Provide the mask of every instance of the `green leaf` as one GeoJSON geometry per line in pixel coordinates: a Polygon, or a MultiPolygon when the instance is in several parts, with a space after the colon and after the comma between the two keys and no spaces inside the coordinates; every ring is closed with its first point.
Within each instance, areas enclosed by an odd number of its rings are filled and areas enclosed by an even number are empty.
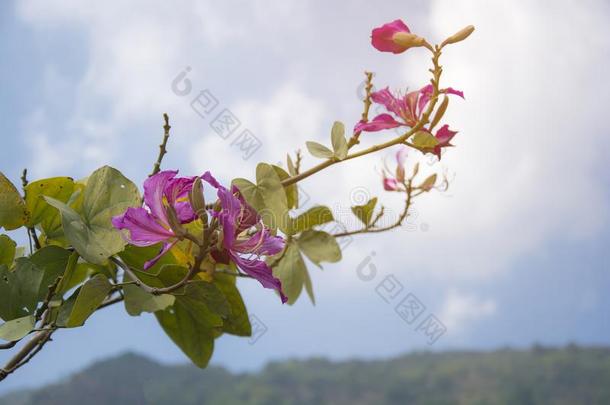
{"type": "Polygon", "coordinates": [[[2,234],[4,235],[0,235],[0,265],[6,265],[7,267],[11,267],[15,257],[16,249],[16,243],[9,236],[2,234]]]}
{"type": "Polygon", "coordinates": [[[311,229],[315,226],[321,225],[335,220],[330,209],[324,206],[316,206],[311,208],[291,221],[290,234],[296,234],[306,230],[311,229]]]}
{"type": "Polygon", "coordinates": [[[92,173],[85,186],[80,216],[73,208],[62,202],[50,197],[44,197],[49,204],[60,210],[65,236],[80,255],[89,262],[102,265],[106,264],[109,257],[123,250],[126,242],[119,232],[112,227],[111,217],[121,214],[129,207],[138,206],[140,202],[140,197],[136,186],[115,169],[105,166],[92,173]]]}
{"type": "Polygon", "coordinates": [[[38,295],[41,282],[43,276],[43,272],[33,264],[29,258],[18,258],[15,262],[15,267],[13,271],[9,271],[7,265],[0,265],[0,317],[6,321],[33,314],[38,304],[38,295]]]}
{"type": "Polygon", "coordinates": [[[59,326],[70,327],[75,327],[82,326],[85,322],[97,309],[111,291],[112,286],[106,277],[100,274],[97,274],[76,291],[60,308],[57,322],[59,326]]]}
{"type": "MultiPolygon", "coordinates": [[[[298,186],[294,183],[283,188],[286,195],[287,201],[287,205],[289,209],[296,208],[298,207],[298,186]]],[[[276,173],[279,177],[280,181],[282,181],[290,177],[290,176],[285,170],[278,166],[272,165],[276,173]]]]}
{"type": "Polygon", "coordinates": [[[16,341],[21,339],[33,330],[35,325],[35,318],[32,314],[27,316],[11,320],[0,325],[0,339],[8,341],[16,341]]]}
{"type": "Polygon", "coordinates": [[[222,319],[210,311],[205,305],[201,304],[188,305],[178,298],[174,305],[164,310],[155,313],[158,321],[165,332],[171,339],[188,357],[196,366],[203,368],[207,366],[213,352],[214,346],[214,338],[220,332],[222,325],[222,319]]]}
{"type": "Polygon", "coordinates": [[[244,198],[261,216],[265,225],[273,229],[279,228],[283,231],[287,228],[288,222],[288,204],[287,197],[278,175],[275,170],[271,165],[264,163],[258,163],[256,171],[257,184],[256,185],[245,179],[236,179],[232,182],[239,190],[244,198]]]}
{"type": "Polygon", "coordinates": [[[362,205],[358,205],[351,207],[353,213],[366,227],[370,224],[374,210],[376,206],[377,201],[377,197],[373,197],[373,198],[369,200],[366,204],[362,205]]]}
{"type": "Polygon", "coordinates": [[[329,262],[334,263],[342,259],[341,250],[334,237],[328,233],[321,231],[309,230],[302,233],[298,240],[298,245],[302,252],[314,263],[319,266],[321,262],[329,262]]]}
{"type": "Polygon", "coordinates": [[[224,274],[215,274],[215,285],[222,291],[230,307],[230,314],[223,319],[222,331],[233,335],[242,336],[251,336],[252,332],[252,329],[247,310],[240,293],[236,286],[236,277],[224,274]]]}
{"type": "Polygon", "coordinates": [[[313,287],[312,282],[308,271],[307,268],[304,272],[304,283],[305,289],[313,305],[315,305],[315,296],[313,291],[313,287]]]}
{"type": "Polygon", "coordinates": [[[434,186],[436,183],[437,179],[437,175],[436,172],[425,179],[423,183],[417,187],[419,188],[426,192],[430,191],[434,186]]]}
{"type": "MultiPolygon", "coordinates": [[[[136,269],[143,269],[145,263],[156,256],[160,251],[163,245],[159,244],[145,247],[139,247],[132,245],[128,245],[123,251],[119,253],[119,257],[130,267],[136,269]]],[[[177,264],[175,257],[171,254],[171,250],[169,253],[162,256],[152,267],[147,270],[146,274],[158,274],[163,266],[167,264],[177,264]]]]}
{"type": "Polygon", "coordinates": [[[334,156],[340,160],[344,160],[347,155],[348,150],[348,146],[347,141],[345,137],[345,128],[343,122],[336,121],[333,125],[331,132],[331,138],[334,154],[334,156]]]}
{"type": "Polygon", "coordinates": [[[0,171],[0,228],[3,227],[7,230],[14,230],[24,225],[28,220],[28,215],[24,201],[17,189],[9,179],[0,171]]]}
{"type": "Polygon", "coordinates": [[[148,293],[141,288],[135,285],[123,285],[124,298],[124,302],[127,313],[132,316],[138,316],[143,312],[147,312],[152,313],[163,310],[174,304],[175,300],[175,297],[169,294],[155,295],[148,293]]]}
{"type": "Polygon", "coordinates": [[[281,259],[273,269],[273,275],[281,280],[283,293],[288,297],[288,304],[291,305],[295,303],[300,295],[304,285],[307,269],[299,251],[299,247],[294,243],[288,243],[281,259]]]}
{"type": "Polygon", "coordinates": [[[33,227],[39,224],[47,237],[51,239],[57,236],[58,231],[61,226],[61,219],[58,211],[49,205],[42,197],[45,196],[51,197],[62,202],[67,203],[74,191],[74,180],[68,177],[56,177],[36,181],[28,184],[25,189],[25,199],[26,207],[30,215],[27,226],[33,227]]]}
{"type": "Polygon", "coordinates": [[[37,251],[30,257],[30,261],[42,272],[42,276],[38,292],[38,300],[41,301],[47,296],[49,286],[53,284],[58,277],[63,275],[72,252],[56,246],[46,246],[37,251]]]}
{"type": "Polygon", "coordinates": [[[287,158],[287,163],[288,173],[291,175],[289,176],[293,176],[297,175],[296,168],[290,155],[288,153],[287,158]]]}
{"type": "MultiPolygon", "coordinates": [[[[170,293],[186,304],[197,303],[203,304],[212,312],[224,317],[230,315],[230,308],[226,298],[218,287],[213,283],[195,278],[185,286],[170,293]]],[[[135,270],[134,271],[140,280],[152,287],[160,288],[172,286],[181,281],[187,274],[189,270],[182,266],[169,264],[162,267],[157,273],[153,273],[149,270],[146,272],[135,270]]]]}
{"type": "Polygon", "coordinates": [[[306,146],[311,155],[315,157],[327,159],[334,157],[334,152],[322,144],[312,141],[306,142],[306,146]]]}
{"type": "Polygon", "coordinates": [[[411,140],[412,144],[419,150],[426,151],[435,147],[440,142],[430,132],[424,131],[419,131],[414,134],[411,140]]]}

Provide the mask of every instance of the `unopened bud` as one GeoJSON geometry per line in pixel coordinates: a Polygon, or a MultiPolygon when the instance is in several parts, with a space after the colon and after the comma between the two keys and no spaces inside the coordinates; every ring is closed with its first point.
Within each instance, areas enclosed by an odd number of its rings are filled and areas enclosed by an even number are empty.
{"type": "Polygon", "coordinates": [[[444,115],[447,109],[449,103],[449,99],[446,94],[443,99],[443,100],[438,108],[436,113],[434,117],[430,123],[430,130],[434,128],[440,121],[444,115]]]}
{"type": "Polygon", "coordinates": [[[464,40],[469,36],[470,36],[475,29],[474,25],[469,25],[446,39],[442,44],[441,46],[444,46],[450,44],[456,43],[464,40]]]}
{"type": "Polygon", "coordinates": [[[191,190],[189,194],[189,200],[192,208],[194,212],[198,215],[200,219],[206,223],[208,219],[205,205],[205,201],[203,193],[203,187],[202,183],[201,178],[198,177],[194,182],[191,190]]]}
{"type": "Polygon", "coordinates": [[[184,235],[185,231],[180,222],[177,216],[177,214],[173,206],[169,205],[166,210],[167,217],[169,226],[176,236],[180,238],[184,235]]]}
{"type": "Polygon", "coordinates": [[[425,46],[425,39],[415,34],[403,32],[397,32],[392,37],[392,41],[397,45],[405,49],[405,50],[412,47],[418,47],[425,46]]]}

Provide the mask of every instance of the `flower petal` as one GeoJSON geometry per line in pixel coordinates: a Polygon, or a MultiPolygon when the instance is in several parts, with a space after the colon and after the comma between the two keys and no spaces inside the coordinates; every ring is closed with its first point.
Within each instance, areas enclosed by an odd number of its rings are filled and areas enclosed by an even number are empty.
{"type": "Polygon", "coordinates": [[[396,159],[397,163],[396,172],[396,179],[402,183],[405,179],[405,166],[404,168],[406,157],[407,157],[408,149],[407,147],[403,146],[396,153],[396,159]]]}
{"type": "Polygon", "coordinates": [[[284,247],[285,242],[283,238],[278,236],[273,236],[270,232],[268,228],[264,228],[257,232],[246,240],[241,240],[234,244],[234,251],[242,253],[250,253],[258,255],[271,255],[279,253],[284,247]]]}
{"type": "Polygon", "coordinates": [[[236,254],[232,254],[232,259],[240,269],[257,280],[266,288],[273,289],[279,292],[283,304],[288,301],[282,290],[281,281],[273,276],[271,268],[263,261],[243,258],[236,254]]]}
{"type": "Polygon", "coordinates": [[[442,90],[441,89],[441,93],[450,94],[456,95],[464,99],[465,99],[463,91],[457,90],[450,87],[447,88],[442,90]]]}
{"type": "Polygon", "coordinates": [[[404,101],[394,96],[391,92],[388,87],[384,88],[384,89],[371,93],[371,100],[376,103],[384,106],[388,111],[393,113],[399,117],[403,115],[404,109],[404,101]]]}
{"type": "Polygon", "coordinates": [[[160,225],[154,217],[145,209],[141,207],[134,208],[130,207],[121,215],[113,217],[111,221],[114,227],[120,230],[127,229],[130,235],[127,239],[132,244],[138,246],[149,246],[168,239],[174,237],[174,233],[160,225]]]}
{"type": "Polygon", "coordinates": [[[162,248],[159,253],[155,257],[144,263],[143,268],[144,270],[148,270],[150,268],[164,255],[177,243],[177,240],[174,241],[170,243],[164,243],[162,248]]]}
{"type": "Polygon", "coordinates": [[[399,188],[399,184],[397,180],[396,179],[384,176],[383,181],[383,186],[386,191],[395,191],[399,188]]]}
{"type": "Polygon", "coordinates": [[[373,46],[378,50],[384,52],[391,52],[397,54],[405,51],[407,49],[393,42],[393,35],[399,32],[410,33],[410,31],[406,24],[400,20],[396,20],[386,24],[372,30],[371,41],[373,46]]]}
{"type": "Polygon", "coordinates": [[[165,208],[163,204],[165,189],[169,180],[175,177],[178,171],[162,171],[146,179],[144,183],[144,202],[151,212],[153,216],[157,218],[162,224],[168,224],[165,208]]]}
{"type": "Polygon", "coordinates": [[[394,128],[406,125],[397,121],[390,115],[385,113],[377,116],[371,121],[367,122],[360,121],[354,128],[354,132],[374,132],[394,128]]]}
{"type": "Polygon", "coordinates": [[[457,131],[453,131],[449,129],[448,125],[443,125],[442,127],[438,129],[435,135],[436,139],[440,142],[437,146],[449,146],[449,143],[452,139],[457,133],[457,131]]]}

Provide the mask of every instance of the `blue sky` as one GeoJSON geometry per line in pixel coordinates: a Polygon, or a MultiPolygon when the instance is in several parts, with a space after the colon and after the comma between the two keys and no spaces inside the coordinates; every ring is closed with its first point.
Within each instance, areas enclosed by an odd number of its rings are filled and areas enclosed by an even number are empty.
{"type": "MultiPolygon", "coordinates": [[[[170,113],[173,129],[166,165],[188,174],[210,170],[226,181],[238,176],[252,177],[257,161],[276,162],[309,139],[324,140],[336,118],[351,126],[359,117],[358,87],[365,69],[375,70],[377,87],[419,87],[426,79],[427,56],[419,49],[400,56],[376,53],[368,44],[371,27],[402,17],[414,31],[438,41],[470,23],[478,28],[470,39],[444,54],[445,82],[466,92],[466,101],[453,101],[446,120],[461,131],[441,164],[424,165],[424,170],[447,171],[452,179],[451,189],[419,199],[407,230],[355,240],[346,248],[344,262],[311,271],[318,303],[314,308],[305,298],[293,307],[281,307],[274,295],[247,281],[240,283],[250,309],[268,329],[253,346],[243,339],[224,337],[218,341],[213,362],[236,370],[253,369],[271,360],[311,356],[379,358],[419,349],[478,348],[568,343],[609,344],[608,252],[609,226],[608,126],[604,120],[610,89],[604,74],[610,67],[609,6],[604,2],[534,2],[434,1],[386,2],[374,5],[361,1],[329,5],[323,2],[222,2],[118,2],[90,3],[69,0],[0,2],[0,88],[1,170],[16,182],[23,167],[28,167],[34,178],[61,175],[83,177],[102,164],[114,165],[139,184],[150,170],[161,134],[161,113],[170,113]],[[209,90],[223,108],[229,108],[263,145],[246,161],[237,148],[211,131],[211,117],[202,118],[190,108],[190,100],[198,91],[209,90]],[[412,292],[448,329],[432,347],[416,326],[407,324],[377,293],[376,287],[389,276],[403,287],[397,301],[412,292]],[[188,65],[193,89],[189,96],[177,96],[170,84],[188,65]],[[356,270],[368,256],[378,272],[373,281],[363,281],[356,270]]],[[[51,381],[102,357],[132,349],[167,362],[185,361],[149,316],[130,318],[118,307],[97,314],[80,330],[64,331],[29,365],[2,383],[0,391],[51,381]]],[[[398,210],[400,203],[382,192],[378,174],[390,152],[340,166],[302,185],[311,202],[328,204],[344,220],[351,201],[362,195],[379,195],[390,210],[398,210]]],[[[362,142],[371,145],[380,134],[372,134],[362,142]]]]}

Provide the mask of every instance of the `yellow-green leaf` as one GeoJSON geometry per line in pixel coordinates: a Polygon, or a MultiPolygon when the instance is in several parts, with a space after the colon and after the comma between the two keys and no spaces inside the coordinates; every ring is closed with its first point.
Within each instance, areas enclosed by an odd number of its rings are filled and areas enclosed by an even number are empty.
{"type": "Polygon", "coordinates": [[[12,182],[0,171],[0,228],[3,227],[7,230],[14,230],[24,225],[28,220],[28,214],[26,209],[25,202],[12,182]]]}

